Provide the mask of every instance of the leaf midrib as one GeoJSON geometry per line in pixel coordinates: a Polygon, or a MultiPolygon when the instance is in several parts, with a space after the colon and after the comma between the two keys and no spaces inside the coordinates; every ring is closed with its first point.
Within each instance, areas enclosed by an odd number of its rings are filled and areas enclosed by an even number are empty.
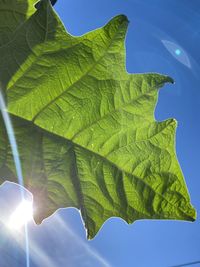
{"type": "MultiPolygon", "coordinates": [[[[103,116],[96,120],[91,124],[86,125],[86,126],[74,135],[71,140],[75,140],[75,138],[76,138],[80,135],[81,135],[82,132],[88,129],[97,123],[109,116],[113,113],[118,112],[127,106],[134,102],[139,100],[140,99],[145,96],[151,96],[151,93],[156,89],[157,89],[156,87],[152,87],[152,89],[151,87],[148,93],[142,95],[142,94],[135,98],[134,98],[127,102],[123,105],[115,109],[115,108],[108,113],[104,114],[103,116]]],[[[159,84],[158,87],[160,86],[159,84]]]]}
{"type": "Polygon", "coordinates": [[[40,115],[46,109],[52,104],[58,100],[63,95],[70,90],[84,79],[89,73],[95,69],[95,68],[99,63],[109,52],[109,50],[114,42],[116,38],[119,33],[119,30],[123,27],[124,27],[125,22],[123,22],[118,28],[118,30],[113,36],[110,43],[109,44],[105,49],[104,53],[96,60],[88,70],[88,71],[84,73],[81,77],[67,88],[63,90],[63,92],[57,96],[44,106],[42,108],[32,119],[33,122],[37,120],[40,115]]]}
{"type": "MultiPolygon", "coordinates": [[[[89,152],[92,153],[101,158],[101,160],[107,162],[118,169],[120,171],[125,174],[130,175],[134,177],[151,189],[152,191],[160,197],[162,198],[168,203],[172,206],[179,210],[180,211],[193,221],[195,219],[192,217],[188,214],[182,208],[178,207],[177,207],[172,203],[164,197],[164,196],[157,192],[147,183],[141,178],[140,177],[126,171],[122,169],[114,163],[109,160],[110,159],[105,158],[101,155],[98,154],[98,153],[91,150],[73,142],[70,140],[66,139],[63,137],[56,134],[51,133],[49,132],[50,135],[55,135],[59,137],[65,141],[67,140],[72,143],[74,147],[76,146],[89,152]]],[[[37,127],[43,131],[47,131],[41,127],[34,124],[37,127]]],[[[75,157],[77,157],[75,149],[73,149],[75,154],[75,157]]],[[[164,129],[170,125],[169,123],[164,129]]],[[[80,181],[78,180],[79,185],[80,185],[80,181]]],[[[77,194],[79,199],[80,195],[79,197],[78,192],[77,194]]],[[[82,192],[81,190],[81,195],[83,196],[82,192]]],[[[187,202],[188,205],[188,200],[186,200],[187,202]]],[[[181,195],[182,197],[184,196],[182,195],[181,195]]],[[[78,179],[78,174],[77,177],[78,179]]]]}
{"type": "MultiPolygon", "coordinates": [[[[181,208],[176,206],[167,199],[161,194],[156,191],[147,183],[141,178],[138,176],[136,176],[136,175],[123,170],[124,169],[118,168],[120,167],[116,165],[112,162],[106,158],[103,157],[97,153],[85,148],[83,149],[85,149],[91,153],[93,153],[99,157],[100,157],[102,161],[106,161],[110,164],[115,167],[120,171],[125,174],[130,175],[134,178],[136,179],[152,190],[153,192],[168,203],[173,207],[180,211],[188,217],[194,220],[194,218],[189,215],[181,208]]],[[[73,145],[83,148],[82,149],[84,148],[76,144],[73,145]]],[[[81,195],[83,198],[83,194],[81,190],[81,195]]],[[[78,181],[79,185],[80,183],[80,181],[78,181]]],[[[76,152],[74,151],[75,152],[75,156],[76,156],[76,152]]],[[[80,188],[82,189],[81,186],[80,184],[80,188]]],[[[187,203],[188,205],[188,201],[187,199],[187,203]]],[[[182,194],[181,196],[183,197],[182,194]]],[[[174,215],[176,215],[175,213],[174,215]]],[[[78,172],[77,173],[78,175],[78,172]]],[[[77,177],[78,179],[78,176],[77,177]]],[[[84,199],[83,200],[84,202],[84,199]]]]}

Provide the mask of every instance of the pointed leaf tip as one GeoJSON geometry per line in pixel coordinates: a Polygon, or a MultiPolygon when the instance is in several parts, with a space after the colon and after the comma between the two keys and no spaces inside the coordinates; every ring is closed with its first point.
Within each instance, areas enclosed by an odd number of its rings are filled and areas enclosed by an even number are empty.
{"type": "Polygon", "coordinates": [[[175,83],[174,79],[169,76],[166,76],[167,80],[167,82],[172,83],[170,84],[175,84],[175,83]]]}
{"type": "Polygon", "coordinates": [[[125,25],[123,26],[127,27],[129,23],[128,17],[122,14],[120,15],[118,15],[114,17],[109,21],[107,25],[112,24],[121,25],[125,25]]]}

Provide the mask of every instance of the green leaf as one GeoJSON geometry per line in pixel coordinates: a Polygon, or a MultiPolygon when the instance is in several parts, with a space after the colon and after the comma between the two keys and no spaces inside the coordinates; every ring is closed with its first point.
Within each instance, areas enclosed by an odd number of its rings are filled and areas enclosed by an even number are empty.
{"type": "Polygon", "coordinates": [[[34,3],[37,1],[33,0],[26,1],[20,0],[9,0],[9,4],[7,0],[0,0],[0,35],[1,37],[0,42],[0,46],[1,46],[10,42],[18,28],[35,12],[34,3]]]}
{"type": "MultiPolygon", "coordinates": [[[[196,216],[194,208],[190,205],[190,199],[181,170],[176,157],[175,148],[175,140],[176,122],[173,118],[162,122],[155,121],[154,112],[158,95],[158,91],[166,82],[174,82],[170,77],[154,73],[142,74],[128,74],[125,68],[125,51],[124,42],[128,21],[125,16],[117,16],[102,28],[96,30],[79,37],[75,37],[66,32],[60,20],[55,13],[48,0],[43,0],[39,8],[30,16],[29,8],[17,26],[12,21],[9,40],[0,47],[0,63],[1,83],[7,102],[7,107],[12,119],[22,164],[25,185],[33,195],[35,211],[34,217],[37,224],[61,207],[77,207],[81,212],[89,238],[93,238],[105,221],[110,217],[117,216],[122,218],[129,223],[139,219],[176,219],[193,221],[196,216]]],[[[4,126],[1,120],[0,141],[0,171],[2,183],[6,180],[17,182],[11,151],[4,126]]],[[[14,7],[20,3],[30,7],[34,1],[22,0],[13,0],[14,7]]],[[[3,15],[6,7],[2,8],[4,1],[0,0],[0,10],[3,15]]],[[[5,36],[6,28],[1,28],[0,37],[5,36]]],[[[12,16],[12,11],[5,16],[12,16]]]]}

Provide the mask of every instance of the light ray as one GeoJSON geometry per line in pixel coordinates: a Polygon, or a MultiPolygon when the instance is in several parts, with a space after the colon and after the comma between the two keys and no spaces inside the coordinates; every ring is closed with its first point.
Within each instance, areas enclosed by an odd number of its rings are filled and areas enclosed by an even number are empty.
{"type": "Polygon", "coordinates": [[[58,214],[54,214],[55,218],[54,219],[54,224],[58,224],[60,229],[61,227],[62,231],[64,231],[68,232],[71,236],[72,237],[86,250],[89,254],[105,267],[111,267],[110,263],[109,263],[100,255],[99,255],[97,251],[96,251],[92,248],[85,242],[75,233],[74,232],[67,223],[63,221],[63,220],[58,214]]]}
{"type": "MultiPolygon", "coordinates": [[[[57,267],[57,264],[51,260],[45,252],[37,246],[37,245],[33,240],[29,240],[29,248],[30,252],[29,256],[32,261],[38,266],[57,267]]],[[[19,234],[18,236],[14,236],[16,237],[15,239],[18,244],[22,250],[26,252],[22,243],[21,241],[20,234],[22,238],[22,235],[24,234],[20,233],[19,234]]]]}
{"type": "MultiPolygon", "coordinates": [[[[19,184],[21,185],[21,194],[22,202],[25,198],[24,197],[24,191],[22,187],[23,186],[24,186],[22,171],[21,164],[18,151],[17,143],[15,138],[14,131],[12,125],[11,120],[8,113],[6,109],[6,105],[4,100],[1,88],[0,89],[0,108],[5,126],[12,151],[12,153],[15,165],[17,175],[19,184]]],[[[25,237],[26,257],[26,267],[30,267],[29,250],[28,230],[28,227],[26,222],[24,227],[25,233],[25,237]]]]}

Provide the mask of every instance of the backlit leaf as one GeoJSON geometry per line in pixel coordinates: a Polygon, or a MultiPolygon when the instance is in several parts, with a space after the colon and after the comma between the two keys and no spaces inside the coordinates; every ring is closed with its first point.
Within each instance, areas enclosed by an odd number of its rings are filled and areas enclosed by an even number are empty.
{"type": "MultiPolygon", "coordinates": [[[[48,0],[43,0],[36,11],[33,6],[35,1],[21,0],[13,0],[11,5],[6,1],[0,0],[0,13],[9,18],[16,14],[16,21],[9,20],[9,24],[0,27],[0,37],[0,78],[3,92],[7,101],[7,107],[12,118],[21,160],[25,185],[33,194],[35,211],[34,218],[39,223],[61,207],[75,207],[80,210],[88,233],[88,238],[93,238],[107,218],[115,216],[121,217],[129,223],[139,219],[165,219],[194,220],[196,215],[190,200],[182,173],[176,157],[175,142],[176,121],[172,118],[162,122],[155,121],[154,114],[159,89],[166,83],[173,81],[170,77],[154,73],[142,74],[128,74],[125,67],[125,49],[124,42],[128,21],[125,16],[117,16],[103,27],[79,37],[72,36],[67,32],[52,8],[48,0]]],[[[17,182],[12,155],[3,122],[1,120],[0,139],[0,176],[2,184],[5,180],[17,182]]]]}

